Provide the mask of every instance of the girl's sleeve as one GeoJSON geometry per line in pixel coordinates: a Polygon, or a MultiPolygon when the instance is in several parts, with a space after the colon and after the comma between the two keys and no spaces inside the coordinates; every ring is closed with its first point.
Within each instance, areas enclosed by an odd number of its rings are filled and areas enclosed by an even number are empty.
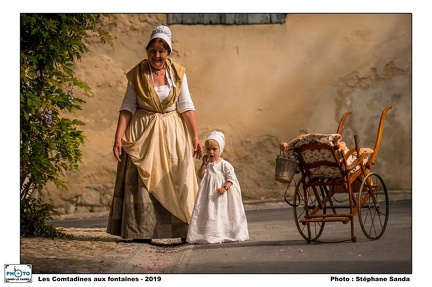
{"type": "Polygon", "coordinates": [[[234,184],[235,183],[237,182],[237,178],[234,171],[234,167],[228,162],[225,162],[224,169],[224,176],[227,182],[228,181],[229,181],[234,184]]]}
{"type": "Polygon", "coordinates": [[[187,79],[186,74],[184,74],[183,81],[180,91],[179,95],[178,104],[178,109],[180,113],[182,113],[191,110],[195,110],[195,108],[189,91],[187,79]]]}

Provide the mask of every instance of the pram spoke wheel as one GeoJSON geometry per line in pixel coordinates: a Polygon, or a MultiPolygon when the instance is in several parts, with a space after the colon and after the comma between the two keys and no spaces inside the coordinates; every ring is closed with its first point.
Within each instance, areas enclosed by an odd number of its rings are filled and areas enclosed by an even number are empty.
{"type": "Polygon", "coordinates": [[[379,174],[375,173],[369,173],[363,180],[359,193],[359,203],[358,215],[361,228],[366,237],[371,240],[379,239],[383,234],[387,225],[389,213],[389,205],[387,189],[383,180],[379,174]]]}
{"type": "MultiPolygon", "coordinates": [[[[316,197],[316,193],[314,191],[311,187],[304,191],[302,185],[296,185],[296,189],[294,193],[294,202],[293,206],[294,218],[297,228],[301,236],[309,243],[318,239],[321,235],[324,229],[325,222],[309,222],[305,223],[301,222],[304,217],[308,215],[318,206],[320,199],[316,197]]],[[[325,205],[321,211],[322,214],[326,214],[326,207],[325,205]]]]}

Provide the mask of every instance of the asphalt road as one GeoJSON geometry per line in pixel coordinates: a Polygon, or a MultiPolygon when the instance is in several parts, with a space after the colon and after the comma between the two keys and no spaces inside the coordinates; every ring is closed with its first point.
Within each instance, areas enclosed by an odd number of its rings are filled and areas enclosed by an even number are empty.
{"type": "MultiPolygon", "coordinates": [[[[186,274],[332,274],[412,274],[412,210],[411,201],[396,201],[390,203],[389,221],[386,231],[380,239],[372,241],[366,238],[363,234],[357,216],[355,220],[355,228],[356,242],[351,242],[350,233],[350,224],[334,223],[327,223],[319,240],[308,244],[301,236],[297,230],[293,217],[293,209],[288,205],[277,208],[254,209],[246,211],[250,236],[250,240],[244,242],[217,244],[190,245],[181,257],[173,273],[186,274]]],[[[56,226],[67,227],[105,227],[107,220],[106,215],[94,218],[82,219],[69,219],[51,222],[56,226]]]]}
{"type": "Polygon", "coordinates": [[[292,208],[284,208],[248,211],[247,216],[251,238],[248,242],[211,245],[195,245],[187,258],[180,265],[179,273],[260,273],[303,274],[307,273],[320,274],[407,274],[412,273],[412,239],[411,202],[391,202],[388,226],[384,234],[380,239],[372,241],[366,238],[363,234],[357,219],[355,218],[357,242],[351,242],[350,233],[350,224],[334,223],[326,223],[323,233],[318,241],[309,244],[302,238],[298,232],[293,219],[292,208]]]}

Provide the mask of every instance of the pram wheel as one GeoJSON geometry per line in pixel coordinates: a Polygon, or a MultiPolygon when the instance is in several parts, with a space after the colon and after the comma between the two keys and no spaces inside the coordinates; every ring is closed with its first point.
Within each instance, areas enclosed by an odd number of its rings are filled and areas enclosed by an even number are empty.
{"type": "MultiPolygon", "coordinates": [[[[302,219],[309,214],[319,205],[320,199],[316,197],[316,193],[315,193],[313,188],[311,186],[304,192],[301,182],[296,187],[294,194],[294,202],[293,206],[294,218],[297,228],[302,237],[309,243],[318,239],[321,235],[324,229],[325,222],[312,222],[302,223],[301,220],[302,219]]],[[[324,214],[326,214],[326,207],[325,205],[321,211],[324,214]]]]}
{"type": "Polygon", "coordinates": [[[371,240],[375,240],[381,237],[386,229],[389,213],[389,203],[387,190],[384,182],[380,175],[376,173],[370,173],[364,178],[359,193],[358,205],[359,203],[358,215],[361,228],[366,237],[371,240]]]}

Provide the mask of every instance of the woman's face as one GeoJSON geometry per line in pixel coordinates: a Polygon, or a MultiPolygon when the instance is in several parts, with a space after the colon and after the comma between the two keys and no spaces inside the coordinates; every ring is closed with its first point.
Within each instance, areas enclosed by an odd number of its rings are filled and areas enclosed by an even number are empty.
{"type": "Polygon", "coordinates": [[[208,157],[210,162],[215,162],[219,161],[220,157],[220,150],[218,142],[214,140],[207,140],[205,144],[206,153],[208,157]]]}
{"type": "Polygon", "coordinates": [[[151,45],[147,51],[147,53],[148,59],[152,67],[156,69],[160,69],[163,68],[165,62],[168,57],[169,51],[169,50],[165,48],[164,42],[161,39],[160,41],[156,41],[151,45]]]}

